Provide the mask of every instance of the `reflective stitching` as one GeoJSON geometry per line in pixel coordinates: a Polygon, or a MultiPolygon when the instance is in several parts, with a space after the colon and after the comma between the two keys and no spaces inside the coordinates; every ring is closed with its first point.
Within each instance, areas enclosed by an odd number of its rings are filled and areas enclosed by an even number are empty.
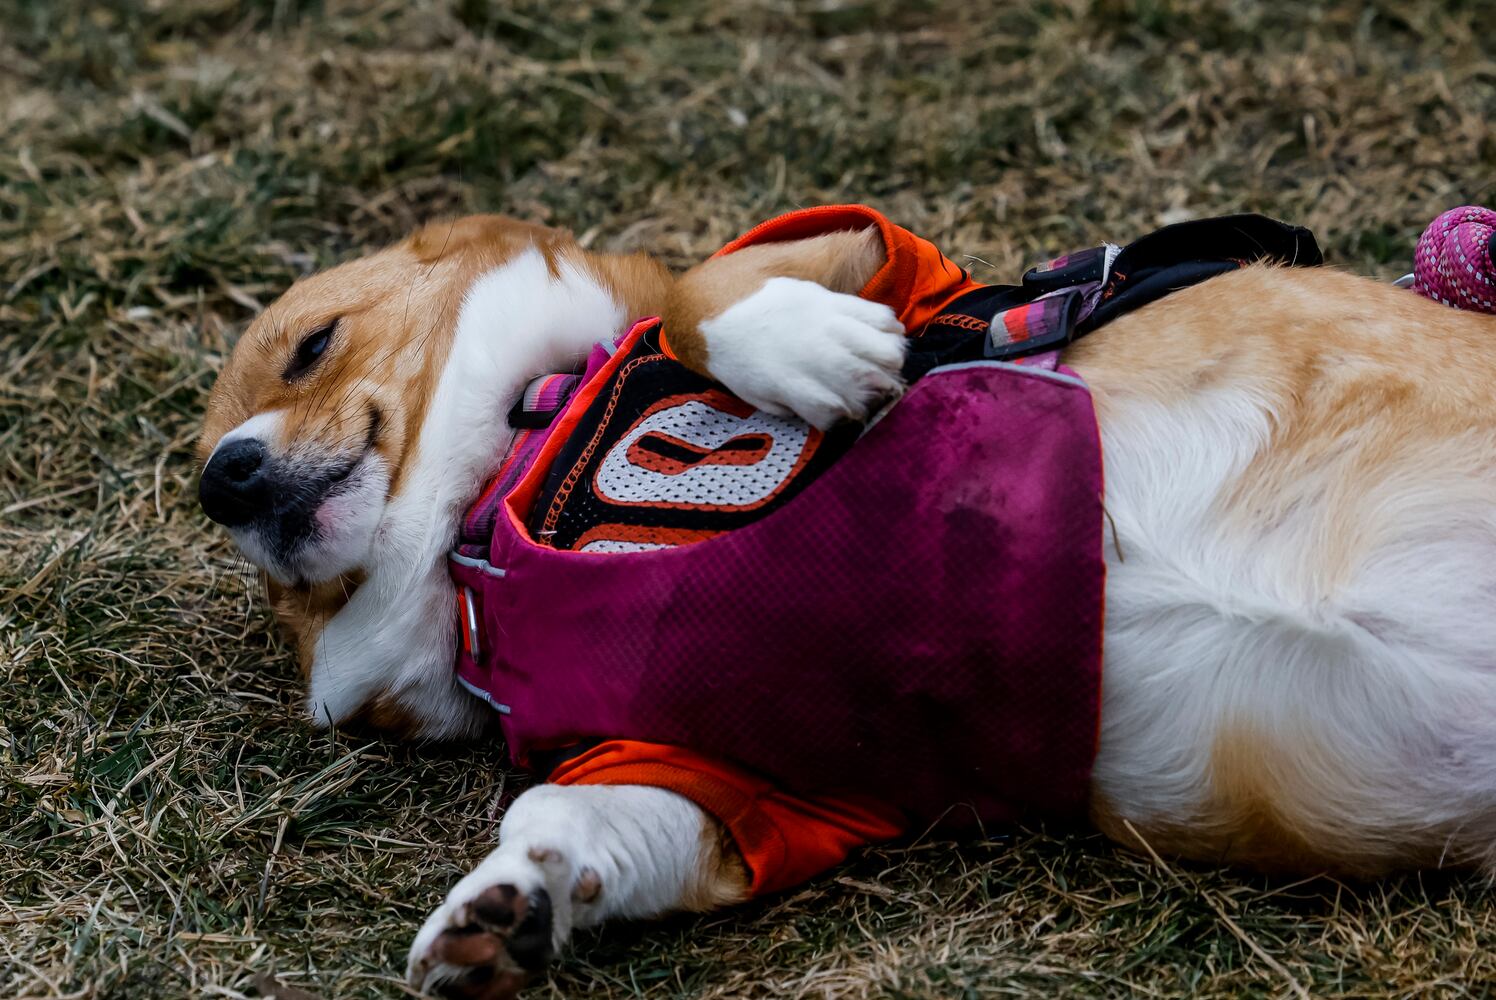
{"type": "Polygon", "coordinates": [[[938,373],[959,371],[966,369],[985,367],[995,367],[1030,376],[1045,378],[1084,388],[1088,388],[1085,382],[1078,377],[1054,371],[1006,362],[994,361],[972,361],[955,363],[934,367],[927,372],[925,378],[938,373]]]}
{"type": "Polygon", "coordinates": [[[455,552],[448,552],[448,559],[461,565],[476,569],[487,574],[501,579],[507,575],[506,570],[492,565],[485,560],[465,556],[455,552]]]}
{"type": "Polygon", "coordinates": [[[511,714],[511,708],[507,705],[495,701],[488,692],[480,688],[458,675],[457,680],[464,688],[474,695],[482,699],[498,712],[505,715],[511,714]]]}

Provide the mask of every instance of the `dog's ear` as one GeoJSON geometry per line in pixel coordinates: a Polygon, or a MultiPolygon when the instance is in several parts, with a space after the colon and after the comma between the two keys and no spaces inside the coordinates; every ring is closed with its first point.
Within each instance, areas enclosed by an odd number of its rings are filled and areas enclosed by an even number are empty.
{"type": "Polygon", "coordinates": [[[295,645],[300,668],[304,676],[309,676],[320,636],[332,617],[345,606],[363,579],[361,574],[345,574],[335,579],[310,586],[289,587],[278,583],[268,575],[264,576],[268,598],[277,619],[289,638],[295,645]]]}
{"type": "Polygon", "coordinates": [[[428,223],[410,237],[408,245],[421,263],[430,264],[452,255],[463,254],[480,248],[529,244],[544,247],[571,240],[571,232],[495,214],[477,214],[450,220],[428,223]]]}

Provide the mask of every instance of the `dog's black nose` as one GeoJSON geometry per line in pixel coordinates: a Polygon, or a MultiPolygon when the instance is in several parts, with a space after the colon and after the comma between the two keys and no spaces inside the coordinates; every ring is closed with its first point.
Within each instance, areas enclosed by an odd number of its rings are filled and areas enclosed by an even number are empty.
{"type": "Polygon", "coordinates": [[[242,526],[269,507],[270,491],[265,447],[256,439],[244,438],[220,447],[211,457],[202,474],[199,486],[199,499],[203,510],[212,520],[229,527],[242,526]]]}

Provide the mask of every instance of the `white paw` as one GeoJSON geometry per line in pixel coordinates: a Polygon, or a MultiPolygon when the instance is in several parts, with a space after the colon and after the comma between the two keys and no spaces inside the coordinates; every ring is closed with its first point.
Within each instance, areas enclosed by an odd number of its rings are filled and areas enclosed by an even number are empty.
{"type": "Polygon", "coordinates": [[[503,844],[452,889],[444,903],[425,921],[410,950],[405,976],[414,989],[467,1000],[508,1000],[562,949],[570,935],[576,907],[589,905],[602,890],[597,874],[590,869],[578,870],[557,850],[517,844],[503,844]]]}
{"type": "Polygon", "coordinates": [[[863,420],[875,404],[898,394],[903,388],[900,372],[906,348],[903,326],[889,307],[850,295],[833,292],[814,282],[776,276],[752,294],[700,325],[712,375],[743,400],[769,413],[796,416],[823,430],[843,419],[863,420]]]}

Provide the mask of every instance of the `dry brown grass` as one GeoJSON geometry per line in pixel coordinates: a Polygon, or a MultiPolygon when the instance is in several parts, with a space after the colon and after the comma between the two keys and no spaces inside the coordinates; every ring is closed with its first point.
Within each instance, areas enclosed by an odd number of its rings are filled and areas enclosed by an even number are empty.
{"type": "MultiPolygon", "coordinates": [[[[867,199],[1000,279],[1036,258],[1193,214],[1259,209],[1313,226],[1335,264],[1389,276],[1405,268],[1417,230],[1443,207],[1493,197],[1496,9],[1491,1],[1249,4],[1219,0],[1060,0],[1031,4],[838,0],[365,3],[201,0],[95,3],[0,0],[0,973],[3,997],[251,996],[262,972],[334,996],[394,996],[404,949],[419,919],[490,842],[496,809],[517,787],[495,748],[426,749],[313,735],[295,719],[295,671],[267,628],[254,582],[196,510],[190,444],[213,371],[242,323],[297,275],[395,237],[432,215],[491,207],[574,228],[599,248],[644,247],[685,265],[759,218],[798,204],[867,199]]],[[[709,918],[615,927],[585,938],[536,995],[624,997],[1127,995],[1483,995],[1496,976],[1489,886],[1469,879],[1408,877],[1370,886],[1275,883],[1230,873],[1165,870],[1083,835],[1005,830],[974,844],[927,843],[868,852],[800,892],[709,918]]]]}

